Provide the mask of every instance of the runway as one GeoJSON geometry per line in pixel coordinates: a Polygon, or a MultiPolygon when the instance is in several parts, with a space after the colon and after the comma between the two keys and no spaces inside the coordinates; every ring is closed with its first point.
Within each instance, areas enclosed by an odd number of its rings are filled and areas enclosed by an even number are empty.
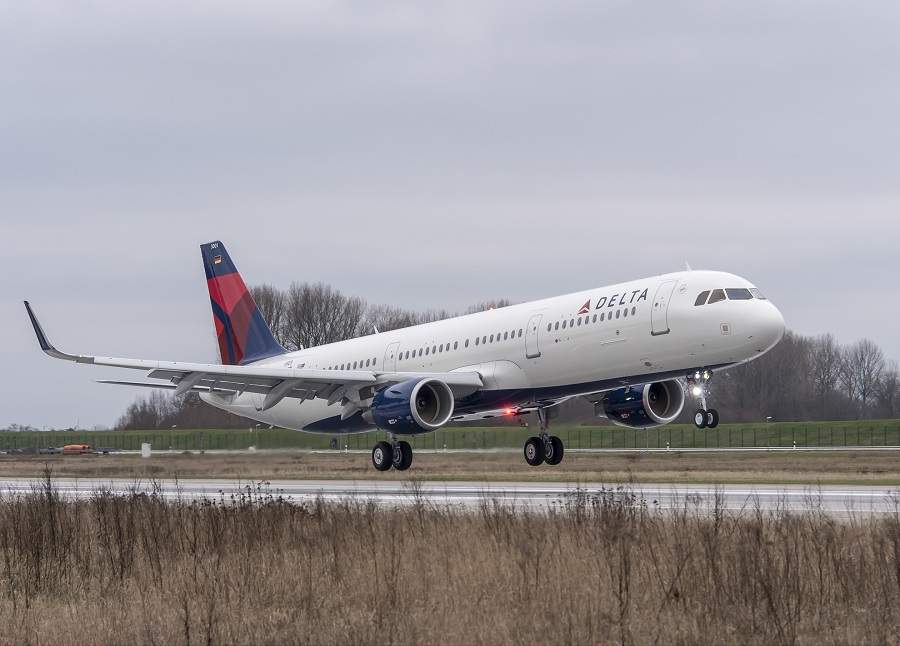
{"type": "MultiPolygon", "coordinates": [[[[260,483],[225,479],[199,479],[148,481],[139,482],[122,479],[82,479],[54,478],[54,488],[65,497],[86,498],[101,490],[120,495],[136,491],[158,494],[165,499],[174,501],[215,500],[228,502],[242,494],[277,496],[294,503],[308,503],[320,498],[328,503],[346,500],[371,501],[380,505],[410,505],[420,500],[438,506],[475,509],[485,503],[498,503],[528,510],[564,509],[578,497],[611,497],[644,505],[651,510],[668,510],[689,507],[700,511],[713,509],[718,498],[719,508],[733,511],[780,510],[795,512],[819,510],[832,514],[861,513],[897,513],[900,508],[900,489],[876,486],[740,485],[707,485],[637,484],[626,487],[616,484],[590,483],[500,482],[472,481],[280,480],[260,483]]],[[[30,493],[41,488],[41,479],[2,479],[0,483],[0,495],[18,495],[30,493]]]]}

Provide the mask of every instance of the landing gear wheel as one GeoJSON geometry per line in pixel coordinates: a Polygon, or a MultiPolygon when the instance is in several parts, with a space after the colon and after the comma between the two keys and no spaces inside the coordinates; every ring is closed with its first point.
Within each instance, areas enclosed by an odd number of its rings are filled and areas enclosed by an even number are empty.
{"type": "Polygon", "coordinates": [[[524,446],[524,454],[526,462],[531,466],[538,466],[545,460],[545,450],[541,439],[533,436],[528,439],[524,446]]]}
{"type": "Polygon", "coordinates": [[[697,409],[694,415],[694,422],[697,428],[705,428],[708,422],[707,411],[703,409],[697,409]]]}
{"type": "Polygon", "coordinates": [[[401,441],[396,443],[393,449],[393,458],[392,463],[394,468],[399,471],[405,471],[411,466],[413,455],[412,449],[409,443],[404,441],[401,441]]]}
{"type": "Polygon", "coordinates": [[[564,446],[562,440],[556,436],[552,436],[544,443],[545,453],[544,459],[546,463],[550,465],[557,465],[562,461],[564,453],[564,446]]]}
{"type": "Polygon", "coordinates": [[[710,409],[706,411],[706,428],[716,428],[719,423],[719,415],[717,409],[710,409]]]}
{"type": "Polygon", "coordinates": [[[392,466],[392,460],[393,448],[391,444],[385,441],[378,441],[375,445],[372,451],[372,462],[374,467],[379,471],[388,471],[392,466]]]}

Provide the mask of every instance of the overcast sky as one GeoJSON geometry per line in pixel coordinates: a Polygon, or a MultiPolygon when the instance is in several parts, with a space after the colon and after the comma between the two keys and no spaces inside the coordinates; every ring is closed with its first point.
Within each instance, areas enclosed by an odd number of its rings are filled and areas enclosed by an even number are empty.
{"type": "Polygon", "coordinates": [[[248,283],[268,282],[285,287],[293,280],[325,281],[377,304],[456,309],[487,298],[533,299],[693,266],[731,271],[755,281],[782,310],[790,327],[807,335],[831,331],[844,343],[868,336],[900,360],[898,261],[900,231],[900,4],[894,2],[492,2],[405,3],[23,2],[0,0],[0,427],[14,422],[53,426],[112,424],[136,392],[93,382],[123,373],[50,360],[39,352],[20,300],[30,298],[57,347],[83,353],[181,360],[214,361],[215,343],[198,244],[222,238],[248,283]]]}

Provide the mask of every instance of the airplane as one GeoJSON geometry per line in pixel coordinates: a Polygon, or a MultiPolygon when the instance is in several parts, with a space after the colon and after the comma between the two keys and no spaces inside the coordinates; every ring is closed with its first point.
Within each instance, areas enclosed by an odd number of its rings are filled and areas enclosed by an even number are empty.
{"type": "Polygon", "coordinates": [[[782,339],[786,326],[781,312],[751,283],[735,274],[715,271],[682,271],[544,299],[289,352],[273,336],[222,241],[200,245],[221,360],[216,364],[74,355],[54,348],[27,300],[25,306],[42,351],[54,358],[88,364],[143,370],[155,382],[104,380],[100,383],[169,389],[178,397],[194,390],[206,404],[270,425],[312,433],[337,434],[385,430],[388,440],[375,443],[371,461],[377,471],[406,470],[412,465],[412,447],[402,438],[432,432],[446,424],[536,413],[540,431],[523,444],[524,460],[531,466],[560,464],[564,455],[564,443],[550,432],[550,422],[563,402],[580,396],[593,403],[596,416],[629,428],[648,428],[671,423],[683,412],[686,389],[700,401],[693,420],[698,428],[716,428],[720,414],[707,403],[708,384],[714,373],[759,358],[782,339]]]}

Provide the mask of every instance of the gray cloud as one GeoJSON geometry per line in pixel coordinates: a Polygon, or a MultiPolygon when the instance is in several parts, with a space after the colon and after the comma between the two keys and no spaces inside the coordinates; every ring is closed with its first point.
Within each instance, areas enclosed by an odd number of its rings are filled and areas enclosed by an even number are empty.
{"type": "Polygon", "coordinates": [[[60,347],[107,354],[210,360],[215,346],[196,245],[222,237],[249,282],[327,281],[376,303],[457,308],[491,296],[530,299],[693,265],[734,271],[755,281],[782,307],[790,326],[804,333],[835,332],[844,342],[868,335],[899,359],[896,251],[900,166],[899,10],[894,3],[669,3],[652,7],[620,2],[429,4],[274,3],[249,5],[99,2],[83,4],[0,4],[0,234],[0,319],[3,323],[0,424],[15,421],[49,425],[110,423],[135,393],[92,384],[107,373],[48,360],[38,353],[19,301],[31,297],[60,347]]]}

